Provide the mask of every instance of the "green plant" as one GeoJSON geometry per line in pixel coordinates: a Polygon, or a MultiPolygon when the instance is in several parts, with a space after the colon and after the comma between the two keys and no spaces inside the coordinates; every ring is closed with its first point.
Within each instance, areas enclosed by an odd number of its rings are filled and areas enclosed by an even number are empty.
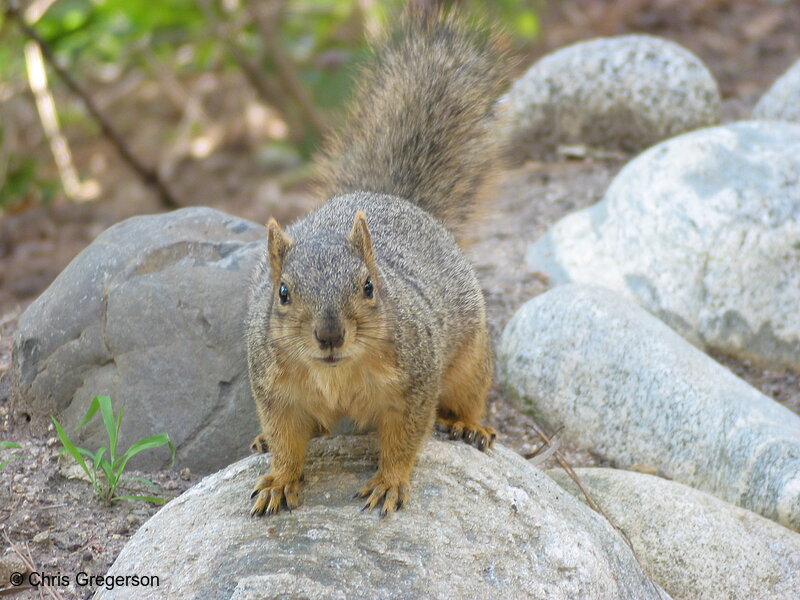
{"type": "MultiPolygon", "coordinates": [[[[86,449],[77,447],[71,440],[57,420],[52,418],[59,438],[63,446],[62,452],[68,453],[88,476],[98,496],[106,503],[111,503],[117,500],[136,500],[157,503],[164,503],[165,499],[155,496],[125,495],[117,495],[116,491],[121,482],[124,471],[129,460],[142,451],[168,445],[171,452],[171,464],[175,457],[175,447],[168,435],[163,433],[142,438],[133,444],[121,455],[116,454],[123,413],[122,407],[115,416],[109,396],[94,396],[86,414],[75,429],[79,429],[88,423],[99,409],[108,437],[109,445],[101,447],[94,453],[86,449]]],[[[156,484],[142,477],[128,477],[127,479],[144,483],[156,489],[156,484]]]]}
{"type": "MultiPolygon", "coordinates": [[[[21,449],[20,445],[14,442],[6,441],[0,441],[0,448],[7,449],[21,449]]],[[[12,455],[7,458],[0,460],[0,470],[2,470],[7,464],[13,460],[18,459],[23,457],[17,455],[12,455]]]]}

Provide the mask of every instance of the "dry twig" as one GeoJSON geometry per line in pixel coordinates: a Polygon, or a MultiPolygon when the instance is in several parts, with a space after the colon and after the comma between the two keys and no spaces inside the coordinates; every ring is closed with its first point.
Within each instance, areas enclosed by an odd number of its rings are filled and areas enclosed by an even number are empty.
{"type": "MultiPolygon", "coordinates": [[[[28,572],[36,572],[37,570],[29,548],[26,543],[24,554],[10,539],[7,532],[3,530],[4,537],[8,545],[24,564],[28,572]]],[[[53,600],[64,600],[63,596],[57,591],[46,583],[42,582],[40,587],[44,589],[53,600]]]]}
{"type": "Polygon", "coordinates": [[[44,65],[41,48],[36,42],[28,41],[24,49],[26,68],[30,88],[34,98],[42,126],[50,146],[64,191],[68,198],[78,201],[90,200],[98,195],[97,183],[93,185],[81,182],[74,164],[71,151],[66,138],[63,134],[59,123],[53,96],[48,85],[46,71],[44,65]]]}
{"type": "MultiPolygon", "coordinates": [[[[554,454],[559,464],[580,489],[584,496],[589,507],[602,516],[620,536],[629,548],[634,559],[644,573],[645,571],[644,567],[638,557],[631,541],[627,535],[606,513],[594,499],[578,476],[561,451],[556,448],[554,454]]],[[[553,440],[554,436],[549,436],[539,424],[534,420],[532,420],[533,428],[547,446],[554,446],[553,440]]],[[[648,578],[648,580],[659,597],[661,597],[661,592],[654,582],[648,578]]],[[[541,447],[531,454],[534,456],[540,452],[541,447]]]]}
{"type": "MultiPolygon", "coordinates": [[[[560,450],[556,449],[554,454],[558,463],[576,484],[583,494],[589,507],[606,519],[609,523],[620,535],[633,552],[633,547],[631,541],[622,529],[617,526],[594,499],[573,469],[560,450]]],[[[534,429],[547,446],[553,446],[553,436],[549,436],[544,430],[536,421],[532,421],[534,429]]]]}

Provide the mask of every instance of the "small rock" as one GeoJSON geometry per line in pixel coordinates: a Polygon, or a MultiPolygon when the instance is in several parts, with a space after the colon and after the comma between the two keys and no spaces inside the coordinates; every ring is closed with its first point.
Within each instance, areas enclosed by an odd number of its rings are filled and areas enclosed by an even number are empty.
{"type": "Polygon", "coordinates": [[[73,552],[78,549],[83,545],[84,541],[81,535],[77,531],[71,530],[53,532],[52,538],[54,545],[58,548],[65,550],[69,552],[73,552]]]}
{"type": "Polygon", "coordinates": [[[580,42],[561,49],[539,60],[512,87],[503,102],[510,114],[511,140],[515,158],[551,156],[559,146],[589,145],[607,150],[637,151],[677,134],[717,123],[719,119],[720,95],[715,81],[700,59],[684,48],[667,40],[645,35],[628,35],[580,42]]]}
{"type": "Polygon", "coordinates": [[[68,479],[79,479],[91,483],[91,478],[81,466],[69,458],[61,462],[59,466],[59,475],[68,479]]]}
{"type": "Polygon", "coordinates": [[[8,584],[12,573],[27,573],[28,570],[25,564],[17,554],[10,550],[8,550],[0,559],[0,589],[5,588],[8,584]]]}
{"type": "Polygon", "coordinates": [[[187,467],[180,470],[179,474],[182,480],[187,481],[191,479],[191,470],[187,467]]]}
{"type": "Polygon", "coordinates": [[[604,288],[570,284],[557,287],[527,302],[509,321],[498,348],[498,378],[511,396],[517,398],[523,407],[555,429],[563,426],[563,438],[624,468],[636,464],[651,465],[670,478],[707,492],[800,531],[800,417],[747,384],[691,345],[641,307],[604,288]]]}
{"type": "Polygon", "coordinates": [[[83,553],[82,558],[83,562],[91,562],[94,558],[93,552],[91,550],[87,550],[83,553]]]}
{"type": "Polygon", "coordinates": [[[49,541],[50,537],[49,533],[45,531],[37,533],[32,539],[32,542],[38,544],[49,541]]]}
{"type": "Polygon", "coordinates": [[[758,119],[789,121],[800,123],[800,59],[775,82],[759,101],[753,111],[753,118],[758,119]]]}

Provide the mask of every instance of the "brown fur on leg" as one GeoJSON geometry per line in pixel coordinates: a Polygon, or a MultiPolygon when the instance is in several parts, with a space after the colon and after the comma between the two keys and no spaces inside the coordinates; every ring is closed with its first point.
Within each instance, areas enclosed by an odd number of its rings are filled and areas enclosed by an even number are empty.
{"type": "Polygon", "coordinates": [[[362,487],[356,495],[362,498],[368,498],[363,508],[371,510],[382,504],[380,512],[382,517],[389,515],[403,507],[408,501],[408,491],[410,487],[410,477],[420,448],[433,423],[432,397],[428,402],[417,403],[416,399],[409,399],[408,403],[412,406],[416,405],[419,409],[405,413],[391,412],[384,415],[379,425],[380,453],[378,472],[362,487]]]}
{"type": "Polygon", "coordinates": [[[461,347],[453,358],[443,377],[437,417],[437,424],[450,434],[451,439],[461,439],[484,450],[492,446],[496,437],[496,431],[491,427],[479,424],[485,413],[487,392],[491,386],[492,372],[492,357],[488,334],[485,325],[474,333],[461,347]]]}
{"type": "Polygon", "coordinates": [[[291,510],[299,505],[299,491],[302,477],[307,444],[317,426],[310,418],[302,416],[293,411],[285,410],[271,414],[268,428],[263,434],[272,452],[271,472],[259,479],[251,495],[255,499],[250,516],[259,516],[266,512],[272,514],[278,513],[282,505],[291,510]]]}

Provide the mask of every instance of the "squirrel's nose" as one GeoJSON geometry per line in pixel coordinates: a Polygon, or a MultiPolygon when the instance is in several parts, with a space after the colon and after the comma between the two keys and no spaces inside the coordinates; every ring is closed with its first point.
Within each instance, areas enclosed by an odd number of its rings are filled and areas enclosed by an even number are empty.
{"type": "Polygon", "coordinates": [[[314,336],[322,350],[330,350],[341,347],[344,343],[345,331],[344,327],[337,323],[328,323],[314,330],[314,336]]]}

